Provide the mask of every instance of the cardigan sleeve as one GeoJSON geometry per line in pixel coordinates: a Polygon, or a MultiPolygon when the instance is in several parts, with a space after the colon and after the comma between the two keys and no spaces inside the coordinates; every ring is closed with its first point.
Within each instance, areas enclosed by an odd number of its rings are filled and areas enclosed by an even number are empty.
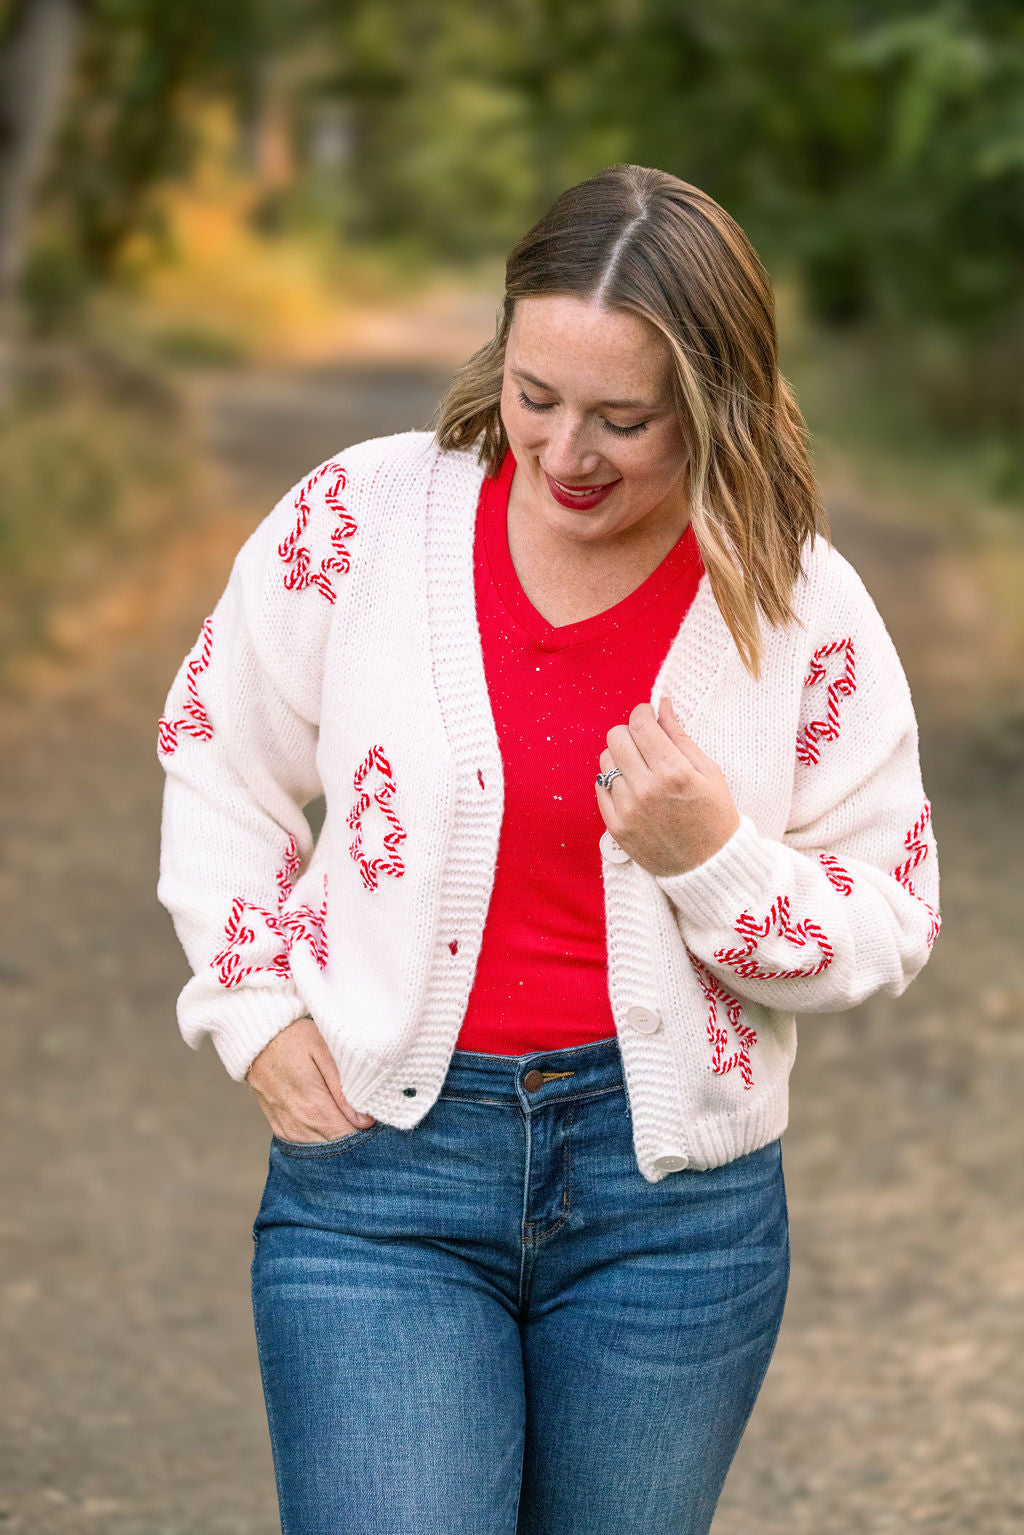
{"type": "Polygon", "coordinates": [[[727,843],[700,867],[658,881],[675,906],[678,926],[691,955],[740,997],[786,1012],[829,1012],[853,1007],[877,991],[899,996],[925,964],[940,926],[938,864],[929,803],[921,779],[917,725],[906,677],[880,614],[845,560],[845,577],[832,605],[828,632],[808,641],[804,687],[808,697],[796,741],[793,791],[787,828],[780,839],[763,836],[748,813],[727,843]]]}
{"type": "Polygon", "coordinates": [[[293,882],[312,852],[313,836],[303,807],[321,791],[317,762],[320,687],[331,609],[347,565],[344,466],[332,458],[283,496],[238,552],[225,589],[171,685],[158,731],[158,757],[165,774],[157,897],[169,912],[193,973],[176,1005],[181,1033],[194,1049],[208,1033],[230,1075],[241,1081],[256,1055],[276,1033],[307,1012],[288,963],[298,916],[285,906],[293,882]]]}

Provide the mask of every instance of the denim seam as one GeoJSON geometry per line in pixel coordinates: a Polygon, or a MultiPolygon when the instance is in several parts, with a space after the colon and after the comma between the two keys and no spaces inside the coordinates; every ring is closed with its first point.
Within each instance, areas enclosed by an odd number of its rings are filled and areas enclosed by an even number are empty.
{"type": "MultiPolygon", "coordinates": [[[[623,1084],[619,1082],[609,1087],[567,1093],[548,1099],[537,1107],[562,1106],[577,1102],[586,1101],[623,1090],[623,1084]]],[[[468,1094],[441,1092],[439,1099],[452,1102],[470,1102],[500,1106],[522,1106],[519,1097],[499,1098],[483,1098],[468,1094]]]]}
{"type": "Polygon", "coordinates": [[[274,1142],[281,1154],[296,1160],[317,1160],[345,1154],[357,1144],[364,1144],[387,1127],[386,1121],[378,1121],[373,1125],[354,1131],[339,1139],[326,1142],[291,1142],[275,1136],[274,1142]]]}
{"type": "Polygon", "coordinates": [[[468,1102],[500,1107],[516,1108],[520,1106],[518,1097],[498,1098],[485,1098],[466,1094],[442,1092],[439,1096],[439,1101],[458,1102],[468,1102]]]}
{"type": "MultiPolygon", "coordinates": [[[[775,1335],[752,1394],[736,1440],[737,1447],[744,1437],[762,1389],[776,1350],[780,1334],[786,1300],[788,1296],[789,1281],[791,1270],[791,1248],[787,1210],[786,1217],[786,1244],[785,1248],[786,1268],[786,1284],[783,1296],[783,1309],[780,1313],[775,1329],[775,1335]]],[[[713,1513],[717,1508],[732,1465],[731,1461],[723,1475],[714,1504],[713,1513]]]]}
{"type": "Polygon", "coordinates": [[[520,1268],[518,1290],[518,1306],[520,1322],[524,1314],[526,1295],[529,1281],[528,1266],[528,1257],[530,1253],[530,1245],[526,1238],[528,1197],[532,1144],[532,1134],[531,1117],[520,1104],[524,1124],[526,1143],[525,1148],[520,1235],[521,1248],[520,1253],[520,1268]]]}
{"type": "MultiPolygon", "coordinates": [[[[568,1193],[569,1183],[571,1133],[575,1120],[574,1109],[570,1106],[564,1132],[563,1162],[562,1167],[564,1213],[555,1223],[536,1238],[528,1236],[524,1245],[535,1249],[559,1232],[565,1226],[571,1213],[571,1206],[568,1193]]],[[[524,1222],[525,1227],[535,1226],[538,1222],[524,1222]]]]}
{"type": "MultiPolygon", "coordinates": [[[[284,1493],[282,1464],[279,1454],[279,1443],[270,1394],[264,1390],[267,1421],[273,1461],[281,1527],[281,1535],[289,1535],[284,1512],[284,1493]]],[[[262,1374],[262,1336],[255,1293],[255,1288],[253,1284],[253,1316],[258,1356],[260,1360],[262,1374]]],[[[258,1246],[258,1237],[254,1237],[254,1254],[250,1268],[251,1284],[258,1246]]]]}

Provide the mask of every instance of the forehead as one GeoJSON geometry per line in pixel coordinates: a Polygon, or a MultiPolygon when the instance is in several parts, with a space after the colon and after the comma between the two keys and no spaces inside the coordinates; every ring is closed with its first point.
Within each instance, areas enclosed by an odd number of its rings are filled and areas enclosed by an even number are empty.
{"type": "Polygon", "coordinates": [[[646,397],[668,390],[672,355],[664,338],[656,328],[641,317],[570,296],[546,295],[519,299],[516,304],[506,352],[507,366],[523,369],[556,388],[571,387],[604,398],[646,397]]]}

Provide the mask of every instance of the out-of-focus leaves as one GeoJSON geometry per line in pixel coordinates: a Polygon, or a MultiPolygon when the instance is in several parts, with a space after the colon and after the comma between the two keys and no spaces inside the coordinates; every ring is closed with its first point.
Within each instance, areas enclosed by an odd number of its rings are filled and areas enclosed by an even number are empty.
{"type": "MultiPolygon", "coordinates": [[[[384,243],[422,263],[503,253],[562,188],[616,160],[658,165],[708,190],[740,221],[771,268],[797,273],[813,315],[833,324],[873,324],[894,334],[941,333],[969,347],[977,388],[935,386],[963,422],[985,418],[1008,373],[1006,338],[1024,330],[1024,10],[1017,0],[971,5],[948,0],[687,0],[287,0],[89,0],[85,42],[49,203],[81,269],[107,275],[141,229],[160,241],[158,187],[187,171],[197,148],[195,104],[211,96],[234,103],[242,142],[271,102],[288,141],[289,174],[271,176],[255,216],[266,235],[308,220],[348,242],[384,243]]],[[[38,287],[61,302],[52,262],[38,287]]],[[[1010,414],[1024,425],[1020,388],[1010,414]]]]}

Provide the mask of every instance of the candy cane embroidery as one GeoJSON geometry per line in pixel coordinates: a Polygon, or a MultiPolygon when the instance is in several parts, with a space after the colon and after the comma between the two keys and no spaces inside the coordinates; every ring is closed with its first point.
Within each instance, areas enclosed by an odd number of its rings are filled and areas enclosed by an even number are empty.
{"type": "Polygon", "coordinates": [[[712,1049],[711,1069],[716,1074],[723,1075],[738,1067],[745,1091],[754,1085],[749,1051],[757,1042],[757,1033],[753,1028],[740,1022],[741,1004],[691,952],[687,951],[702,991],[709,1005],[707,1036],[712,1049]],[[723,1004],[727,1021],[737,1042],[736,1048],[727,1056],[725,1052],[729,1042],[728,1031],[719,1019],[718,1002],[723,1004]]]}
{"type": "Polygon", "coordinates": [[[212,649],[212,614],[204,620],[198,643],[200,653],[190,659],[186,672],[186,684],[187,696],[181,717],[174,719],[161,715],[158,724],[158,752],[171,756],[177,748],[179,731],[202,741],[209,741],[213,735],[213,729],[205,708],[200,699],[196,679],[209,667],[212,649]]]}
{"type": "Polygon", "coordinates": [[[380,745],[374,745],[354,772],[353,785],[358,797],[347,817],[346,824],[357,834],[349,849],[351,857],[359,864],[364,885],[370,891],[377,889],[379,876],[386,874],[398,879],[405,874],[404,862],[396,849],[407,835],[391,804],[396,789],[391,766],[380,745]],[[364,853],[362,816],[372,803],[376,803],[390,828],[382,837],[387,856],[370,858],[364,853]],[[371,796],[364,786],[366,779],[375,767],[381,780],[371,796]]]}
{"type": "Polygon", "coordinates": [[[836,740],[839,734],[839,699],[850,697],[856,690],[853,638],[847,637],[821,647],[815,651],[808,674],[803,683],[805,688],[815,686],[827,676],[827,668],[821,663],[828,657],[845,651],[845,671],[827,685],[826,718],[810,721],[797,735],[796,756],[803,765],[815,765],[820,759],[819,741],[836,740]]]}
{"type": "Polygon", "coordinates": [[[334,573],[348,573],[350,566],[350,555],[345,540],[357,531],[357,523],[340,501],[340,495],[347,483],[345,469],[338,463],[330,460],[311,475],[297,494],[294,505],[297,515],[295,527],[277,549],[281,559],[290,567],[284,577],[284,587],[291,592],[315,586],[329,603],[334,604],[337,594],[330,576],[334,573]],[[334,476],[323,492],[325,504],[339,521],[330,534],[332,553],[322,559],[318,570],[312,571],[313,560],[308,546],[298,543],[306,529],[311,509],[310,494],[324,475],[334,476]]]}
{"type": "Polygon", "coordinates": [[[283,865],[276,873],[275,878],[278,888],[278,909],[282,908],[293,890],[294,878],[301,866],[301,860],[297,851],[296,839],[292,834],[285,849],[283,865]]]}
{"type": "Polygon", "coordinates": [[[323,898],[319,910],[315,911],[307,903],[293,911],[283,911],[280,920],[286,936],[289,954],[296,943],[303,942],[308,944],[318,968],[324,971],[328,961],[326,926],[328,895],[327,873],[323,874],[323,898]]]}
{"type": "Polygon", "coordinates": [[[228,942],[210,963],[218,968],[218,981],[229,989],[253,974],[263,973],[287,979],[291,975],[290,950],[298,942],[308,942],[319,969],[326,969],[328,957],[326,931],[327,901],[327,874],[323,876],[323,900],[319,911],[315,912],[308,904],[289,912],[283,909],[293,890],[293,878],[301,864],[293,835],[286,846],[282,868],[276,871],[275,880],[278,888],[277,911],[272,913],[241,897],[234,898],[225,933],[228,942]],[[264,928],[263,938],[272,937],[280,946],[267,964],[242,965],[244,951],[257,942],[257,918],[264,928]],[[248,913],[248,922],[242,919],[248,913]]]}
{"type": "Polygon", "coordinates": [[[264,973],[287,979],[290,974],[288,944],[279,915],[273,914],[241,897],[234,897],[225,933],[228,942],[210,963],[217,968],[218,979],[221,985],[231,988],[254,974],[264,973]],[[265,939],[269,934],[283,945],[267,964],[242,965],[243,951],[257,942],[256,922],[258,918],[266,930],[261,936],[265,939]],[[248,921],[242,921],[247,913],[248,921]]]}
{"type": "Polygon", "coordinates": [[[819,854],[819,860],[823,867],[827,878],[834,888],[844,896],[849,896],[853,893],[854,882],[852,877],[833,855],[824,852],[819,854]]]}
{"type": "Polygon", "coordinates": [[[930,915],[930,926],[926,945],[931,949],[941,927],[941,919],[937,911],[918,894],[910,878],[911,874],[928,855],[928,845],[921,839],[931,817],[931,802],[926,798],[921,814],[905,837],[904,845],[909,855],[904,862],[892,871],[892,877],[921,904],[930,915]]]}
{"type": "Polygon", "coordinates": [[[830,966],[834,957],[832,945],[819,925],[809,918],[797,924],[791,923],[788,897],[779,896],[773,903],[767,916],[759,922],[746,910],[735,924],[736,933],[747,941],[742,948],[716,950],[715,959],[745,978],[758,980],[809,978],[820,974],[830,966]],[[759,945],[760,940],[769,936],[780,936],[795,947],[804,948],[809,938],[814,940],[821,957],[815,966],[778,970],[764,970],[752,956],[759,945]]]}

